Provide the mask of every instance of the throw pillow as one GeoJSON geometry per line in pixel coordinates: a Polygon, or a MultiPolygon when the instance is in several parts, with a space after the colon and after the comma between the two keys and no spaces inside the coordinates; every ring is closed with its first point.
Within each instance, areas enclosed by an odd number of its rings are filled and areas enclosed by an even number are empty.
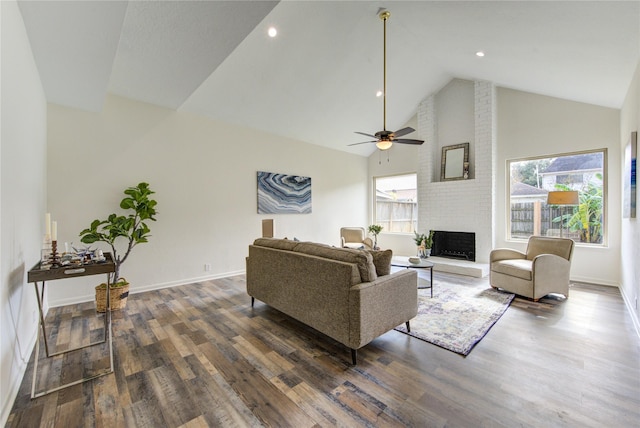
{"type": "Polygon", "coordinates": [[[371,250],[367,250],[372,256],[374,265],[376,270],[377,276],[389,275],[391,271],[391,260],[393,255],[391,248],[383,251],[371,250]]]}
{"type": "Polygon", "coordinates": [[[279,249],[284,250],[293,250],[298,244],[298,242],[287,240],[289,239],[265,238],[259,238],[254,241],[254,245],[259,246],[279,249]]]}
{"type": "Polygon", "coordinates": [[[301,243],[296,246],[293,251],[340,261],[357,264],[362,282],[369,282],[374,281],[377,277],[376,271],[372,256],[365,251],[345,248],[334,248],[327,245],[307,242],[309,243],[301,243]]]}

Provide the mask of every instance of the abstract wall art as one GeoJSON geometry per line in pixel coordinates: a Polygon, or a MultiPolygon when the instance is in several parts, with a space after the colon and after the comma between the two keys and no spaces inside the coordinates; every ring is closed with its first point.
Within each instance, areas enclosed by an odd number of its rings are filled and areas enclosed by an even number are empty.
{"type": "Polygon", "coordinates": [[[306,214],[312,212],[311,185],[311,178],[302,176],[258,171],[257,178],[258,214],[274,214],[279,213],[306,214]]]}
{"type": "Polygon", "coordinates": [[[635,131],[631,133],[631,135],[625,149],[623,187],[624,197],[623,206],[623,218],[636,218],[636,197],[637,187],[636,183],[637,137],[637,132],[635,131]]]}

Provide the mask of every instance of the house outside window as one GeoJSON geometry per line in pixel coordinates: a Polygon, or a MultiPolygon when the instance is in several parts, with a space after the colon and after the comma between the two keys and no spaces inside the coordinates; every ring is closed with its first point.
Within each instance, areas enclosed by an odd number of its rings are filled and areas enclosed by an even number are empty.
{"type": "Polygon", "coordinates": [[[606,149],[595,151],[554,156],[550,157],[514,160],[507,162],[510,174],[509,203],[509,239],[527,239],[531,235],[563,237],[573,239],[576,243],[599,245],[604,244],[605,218],[605,203],[604,192],[606,177],[606,149]],[[578,205],[559,206],[547,204],[547,196],[549,191],[578,191],[578,205]]]}
{"type": "Polygon", "coordinates": [[[374,214],[374,223],[383,226],[383,232],[390,233],[412,233],[416,230],[418,213],[417,208],[417,174],[406,174],[374,178],[375,199],[374,214]]]}

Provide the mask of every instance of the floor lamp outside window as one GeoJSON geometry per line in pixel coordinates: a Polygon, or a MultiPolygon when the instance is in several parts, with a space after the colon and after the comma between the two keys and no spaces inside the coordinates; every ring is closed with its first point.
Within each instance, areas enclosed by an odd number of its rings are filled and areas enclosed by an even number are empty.
{"type": "Polygon", "coordinates": [[[578,191],[548,191],[547,205],[556,205],[561,206],[560,237],[563,238],[563,224],[564,206],[579,205],[579,196],[578,191]]]}

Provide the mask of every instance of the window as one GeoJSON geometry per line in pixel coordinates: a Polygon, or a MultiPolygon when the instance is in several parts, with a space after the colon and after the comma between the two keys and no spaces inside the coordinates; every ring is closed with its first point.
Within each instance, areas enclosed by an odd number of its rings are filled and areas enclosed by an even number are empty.
{"type": "Polygon", "coordinates": [[[374,218],[374,223],[383,226],[383,232],[394,233],[413,233],[417,225],[417,178],[416,174],[406,174],[400,175],[374,178],[375,197],[374,218]]]}
{"type": "Polygon", "coordinates": [[[527,239],[532,235],[567,237],[579,243],[600,245],[604,243],[605,219],[605,203],[604,192],[606,176],[606,149],[596,151],[553,156],[549,157],[508,161],[507,167],[510,174],[509,197],[509,239],[527,239]],[[551,191],[578,191],[578,201],[577,205],[547,205],[547,194],[551,191]]]}

